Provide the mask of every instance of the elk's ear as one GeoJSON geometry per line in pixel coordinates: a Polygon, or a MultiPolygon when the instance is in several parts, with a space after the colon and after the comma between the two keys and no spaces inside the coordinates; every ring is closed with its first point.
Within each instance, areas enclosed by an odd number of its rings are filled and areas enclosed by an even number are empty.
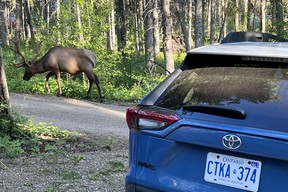
{"type": "Polygon", "coordinates": [[[28,67],[31,67],[32,66],[32,62],[30,61],[28,61],[27,64],[28,67]]]}

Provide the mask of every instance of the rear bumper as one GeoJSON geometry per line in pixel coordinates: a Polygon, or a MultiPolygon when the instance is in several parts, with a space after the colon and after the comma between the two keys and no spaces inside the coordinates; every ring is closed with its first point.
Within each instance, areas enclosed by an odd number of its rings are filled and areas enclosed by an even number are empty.
{"type": "Polygon", "coordinates": [[[125,191],[128,192],[161,192],[158,190],[154,190],[146,187],[140,186],[136,186],[136,185],[132,183],[126,182],[125,187],[125,191]]]}
{"type": "Polygon", "coordinates": [[[126,180],[125,187],[125,191],[128,192],[136,192],[136,189],[135,184],[132,183],[128,183],[130,182],[126,180]]]}

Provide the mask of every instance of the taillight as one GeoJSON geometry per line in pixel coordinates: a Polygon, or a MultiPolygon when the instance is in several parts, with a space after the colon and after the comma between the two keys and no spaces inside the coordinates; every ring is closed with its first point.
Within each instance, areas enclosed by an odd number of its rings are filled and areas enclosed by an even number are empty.
{"type": "Polygon", "coordinates": [[[148,129],[152,130],[156,130],[164,128],[164,127],[173,123],[178,120],[180,120],[178,116],[172,112],[165,111],[150,107],[146,108],[131,108],[127,109],[126,114],[126,121],[129,128],[129,129],[134,130],[148,129]]]}

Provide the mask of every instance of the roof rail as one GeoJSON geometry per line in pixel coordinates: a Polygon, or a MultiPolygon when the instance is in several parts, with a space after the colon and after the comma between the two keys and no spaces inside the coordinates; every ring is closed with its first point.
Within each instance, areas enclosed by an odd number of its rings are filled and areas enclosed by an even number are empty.
{"type": "Polygon", "coordinates": [[[251,41],[249,42],[288,42],[288,39],[271,34],[267,33],[257,32],[230,32],[221,42],[221,44],[226,43],[251,41]]]}

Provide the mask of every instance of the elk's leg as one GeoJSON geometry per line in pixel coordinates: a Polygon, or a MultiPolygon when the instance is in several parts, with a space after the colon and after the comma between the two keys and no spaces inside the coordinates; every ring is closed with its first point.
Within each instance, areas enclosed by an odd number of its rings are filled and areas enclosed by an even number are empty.
{"type": "Polygon", "coordinates": [[[96,74],[92,73],[93,74],[87,74],[87,78],[89,79],[89,88],[87,94],[88,98],[90,96],[92,88],[93,82],[96,84],[98,91],[98,92],[101,102],[103,101],[102,90],[101,92],[100,82],[98,76],[96,74]]]}
{"type": "Polygon", "coordinates": [[[62,96],[62,92],[60,78],[60,73],[57,73],[56,76],[58,87],[58,91],[57,95],[58,97],[62,96]]]}
{"type": "Polygon", "coordinates": [[[101,102],[103,101],[102,90],[101,92],[100,82],[98,77],[95,73],[94,75],[95,79],[94,81],[97,87],[99,95],[101,102]]]}
{"type": "Polygon", "coordinates": [[[49,83],[50,82],[48,82],[50,77],[55,75],[53,74],[55,73],[50,72],[46,75],[45,88],[45,92],[49,94],[50,94],[49,83]]]}

